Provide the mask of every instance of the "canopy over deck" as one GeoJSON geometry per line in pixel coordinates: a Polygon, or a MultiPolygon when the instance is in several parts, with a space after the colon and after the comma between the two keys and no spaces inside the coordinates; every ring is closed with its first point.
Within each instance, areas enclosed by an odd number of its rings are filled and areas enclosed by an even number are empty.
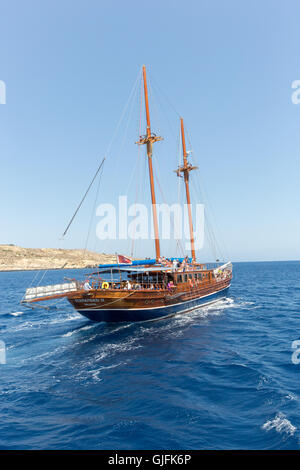
{"type": "MultiPolygon", "coordinates": [[[[134,260],[130,263],[126,263],[122,264],[121,263],[107,264],[103,264],[98,266],[100,269],[105,268],[120,268],[132,266],[155,266],[153,265],[160,266],[165,266],[154,259],[145,259],[143,260],[134,260]]],[[[172,262],[176,260],[177,261],[181,263],[182,261],[186,259],[187,258],[177,258],[173,257],[171,258],[167,258],[167,261],[171,261],[172,262]]],[[[191,262],[191,258],[188,258],[187,261],[189,263],[191,262]]]]}
{"type": "MultiPolygon", "coordinates": [[[[172,267],[174,266],[158,266],[152,267],[154,266],[144,267],[136,267],[128,266],[130,267],[121,266],[119,267],[113,267],[106,269],[102,269],[98,272],[101,274],[104,273],[116,273],[120,272],[135,273],[143,273],[160,272],[173,271],[176,269],[172,267]]],[[[96,274],[98,273],[93,273],[96,274]]]]}

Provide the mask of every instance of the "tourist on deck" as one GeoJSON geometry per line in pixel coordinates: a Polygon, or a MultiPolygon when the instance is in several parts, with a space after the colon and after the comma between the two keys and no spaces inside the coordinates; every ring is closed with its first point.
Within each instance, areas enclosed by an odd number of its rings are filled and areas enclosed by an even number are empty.
{"type": "Polygon", "coordinates": [[[90,286],[89,280],[86,280],[84,283],[83,287],[85,291],[87,291],[93,288],[90,286]]]}
{"type": "Polygon", "coordinates": [[[179,270],[184,272],[186,269],[186,262],[184,258],[180,266],[179,270]]]}

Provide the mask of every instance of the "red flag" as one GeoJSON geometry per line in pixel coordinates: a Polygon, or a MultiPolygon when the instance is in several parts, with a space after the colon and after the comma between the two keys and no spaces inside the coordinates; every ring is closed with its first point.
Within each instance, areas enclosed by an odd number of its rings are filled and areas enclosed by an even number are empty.
{"type": "Polygon", "coordinates": [[[120,264],[132,264],[132,260],[129,258],[123,255],[117,255],[117,263],[120,264]]]}

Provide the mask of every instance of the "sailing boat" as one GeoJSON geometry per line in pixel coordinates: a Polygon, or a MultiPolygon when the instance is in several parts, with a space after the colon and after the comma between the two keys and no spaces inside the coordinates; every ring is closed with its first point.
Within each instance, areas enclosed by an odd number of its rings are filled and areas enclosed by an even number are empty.
{"type": "Polygon", "coordinates": [[[139,139],[137,145],[146,145],[148,164],[156,255],[154,259],[134,260],[124,257],[119,257],[116,264],[100,265],[97,271],[90,276],[89,281],[84,283],[77,281],[57,285],[28,288],[21,303],[31,306],[35,303],[65,297],[78,312],[93,321],[120,322],[146,321],[188,312],[210,304],[222,298],[226,298],[232,277],[232,265],[230,261],[221,266],[217,265],[211,267],[196,260],[195,245],[189,184],[190,172],[196,169],[188,160],[188,153],[186,149],[184,121],[180,118],[181,137],[183,160],[176,171],[177,175],[184,178],[189,224],[191,251],[191,257],[166,259],[161,256],[153,170],[152,151],[153,144],[163,139],[151,132],[147,82],[145,65],[142,67],[146,116],[146,134],[139,139]],[[106,273],[111,273],[112,278],[110,282],[101,276],[106,273]],[[118,273],[118,280],[113,279],[113,273],[118,273]]]}

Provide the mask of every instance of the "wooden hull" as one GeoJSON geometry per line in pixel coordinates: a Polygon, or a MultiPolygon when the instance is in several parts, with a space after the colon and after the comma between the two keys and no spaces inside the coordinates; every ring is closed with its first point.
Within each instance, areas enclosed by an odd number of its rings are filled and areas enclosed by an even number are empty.
{"type": "Polygon", "coordinates": [[[114,298],[109,301],[109,292],[101,295],[103,297],[96,298],[95,293],[91,293],[89,298],[68,298],[70,302],[78,312],[93,321],[100,322],[127,322],[146,321],[188,312],[212,303],[226,297],[230,286],[230,281],[218,286],[214,285],[202,292],[198,290],[187,293],[182,292],[180,295],[166,297],[162,297],[158,291],[156,297],[153,291],[149,297],[150,293],[142,292],[135,293],[133,298],[129,299],[130,293],[126,297],[114,298]],[[103,301],[107,306],[103,305],[103,301]],[[147,299],[147,293],[149,298],[147,299]]]}

